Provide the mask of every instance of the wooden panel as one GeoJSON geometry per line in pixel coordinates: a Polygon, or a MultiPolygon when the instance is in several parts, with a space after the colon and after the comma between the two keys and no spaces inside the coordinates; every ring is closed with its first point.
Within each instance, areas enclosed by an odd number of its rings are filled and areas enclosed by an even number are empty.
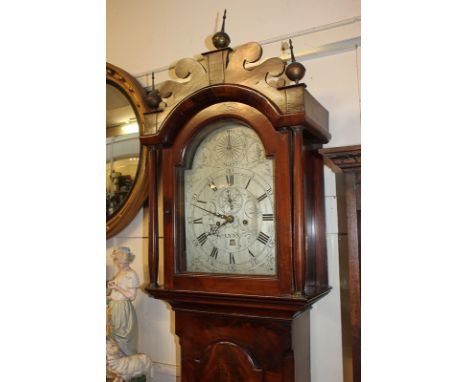
{"type": "Polygon", "coordinates": [[[316,288],[320,288],[328,285],[327,255],[326,244],[325,219],[324,192],[323,167],[323,158],[318,152],[322,145],[315,144],[309,136],[305,134],[304,139],[304,170],[307,175],[304,179],[304,188],[305,234],[306,272],[306,281],[305,290],[307,295],[313,295],[316,288]]]}
{"type": "Polygon", "coordinates": [[[358,225],[356,197],[356,174],[347,172],[345,176],[346,202],[346,215],[348,230],[348,253],[350,297],[350,310],[351,330],[353,357],[353,382],[360,382],[361,378],[361,339],[360,294],[361,290],[360,283],[360,256],[358,230],[358,225]]]}
{"type": "Polygon", "coordinates": [[[304,174],[304,164],[303,133],[302,129],[293,129],[292,134],[291,143],[293,180],[293,205],[292,210],[294,215],[293,224],[294,239],[293,244],[294,274],[294,292],[301,294],[304,292],[306,280],[306,266],[305,237],[305,216],[304,203],[305,199],[304,174]]]}
{"type": "Polygon", "coordinates": [[[246,382],[287,382],[294,381],[294,358],[291,346],[291,321],[279,322],[267,318],[263,319],[249,319],[232,316],[220,316],[202,312],[183,311],[176,309],[176,334],[182,339],[181,346],[182,381],[187,382],[201,381],[246,382]],[[221,375],[226,378],[215,379],[221,375]]]}
{"type": "Polygon", "coordinates": [[[159,263],[158,216],[158,205],[157,182],[157,178],[159,175],[157,171],[157,156],[156,147],[152,146],[149,150],[149,226],[148,251],[149,256],[148,261],[150,280],[150,286],[155,288],[158,284],[157,279],[159,263]]]}
{"type": "Polygon", "coordinates": [[[211,346],[206,350],[199,367],[197,381],[204,382],[235,382],[242,381],[263,382],[263,370],[256,367],[249,352],[245,349],[233,343],[232,342],[218,342],[211,346]]]}

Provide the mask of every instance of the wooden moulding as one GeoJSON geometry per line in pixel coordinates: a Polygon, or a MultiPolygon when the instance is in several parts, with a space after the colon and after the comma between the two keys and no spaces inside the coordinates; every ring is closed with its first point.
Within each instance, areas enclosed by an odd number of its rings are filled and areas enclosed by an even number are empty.
{"type": "Polygon", "coordinates": [[[172,290],[160,288],[147,288],[146,291],[154,297],[169,302],[176,310],[183,310],[207,312],[222,316],[234,314],[251,318],[268,317],[278,320],[285,320],[289,321],[308,308],[316,301],[329,293],[330,287],[324,287],[319,290],[317,290],[313,298],[301,296],[269,296],[205,292],[186,290],[172,290]]]}
{"type": "Polygon", "coordinates": [[[345,146],[333,148],[326,148],[319,151],[324,158],[325,163],[333,172],[338,173],[357,171],[360,171],[361,163],[361,145],[354,145],[352,146],[345,146]]]}
{"type": "Polygon", "coordinates": [[[224,84],[206,87],[195,92],[183,100],[166,118],[157,135],[141,136],[141,142],[146,145],[152,145],[157,144],[170,145],[180,129],[191,117],[201,110],[214,104],[229,102],[239,102],[250,106],[260,111],[267,116],[276,129],[294,126],[303,126],[312,140],[317,143],[327,143],[331,137],[328,131],[328,112],[300,85],[295,89],[307,107],[303,111],[285,114],[269,98],[253,89],[244,86],[232,84],[224,84]]]}
{"type": "MultiPolygon", "coordinates": [[[[148,194],[148,148],[142,145],[140,151],[140,160],[138,170],[134,184],[130,193],[120,207],[106,222],[106,238],[108,239],[120,232],[123,229],[132,221],[147,198],[148,194]]],[[[144,114],[149,111],[144,100],[145,92],[141,85],[129,74],[123,70],[109,63],[106,63],[106,83],[118,88],[128,99],[135,113],[139,126],[140,136],[144,130],[144,114]]]]}
{"type": "MultiPolygon", "coordinates": [[[[175,109],[178,114],[184,110],[179,106],[183,103],[199,102],[201,107],[212,97],[222,97],[216,102],[233,101],[241,101],[243,97],[237,89],[243,88],[252,94],[256,93],[267,99],[276,110],[278,125],[283,126],[303,125],[318,142],[325,143],[331,138],[328,129],[328,111],[311,95],[305,90],[305,84],[294,84],[284,75],[285,63],[282,59],[275,57],[258,64],[262,54],[262,47],[257,43],[252,42],[240,46],[233,50],[229,48],[204,53],[201,61],[189,58],[183,59],[176,64],[174,72],[178,80],[172,80],[166,81],[156,86],[162,98],[161,108],[146,114],[147,121],[151,121],[145,126],[143,143],[148,144],[167,143],[170,139],[171,129],[166,127],[169,120],[177,119],[172,115],[175,109]]],[[[256,102],[253,97],[246,97],[246,101],[256,102]]]]}

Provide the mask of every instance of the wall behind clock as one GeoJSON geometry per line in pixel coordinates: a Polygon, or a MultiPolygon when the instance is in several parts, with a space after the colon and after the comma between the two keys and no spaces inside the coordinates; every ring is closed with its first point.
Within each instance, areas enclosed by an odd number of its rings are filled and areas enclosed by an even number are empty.
{"type": "MultiPolygon", "coordinates": [[[[179,0],[167,2],[148,0],[107,0],[107,61],[122,68],[138,78],[143,86],[149,86],[151,78],[148,72],[156,71],[156,82],[168,80],[167,67],[181,58],[193,56],[213,48],[208,45],[210,35],[219,29],[219,13],[228,8],[226,29],[232,40],[232,47],[251,41],[263,42],[264,58],[289,54],[281,50],[281,41],[286,41],[291,33],[305,31],[301,36],[292,36],[297,58],[308,68],[304,79],[309,91],[330,111],[330,130],[333,137],[327,147],[360,144],[360,0],[326,0],[254,1],[201,0],[190,2],[179,0]]],[[[310,315],[312,382],[343,382],[341,339],[337,219],[334,174],[325,167],[325,187],[327,218],[327,239],[329,262],[329,278],[333,291],[315,306],[310,315]]],[[[147,353],[154,362],[154,382],[176,381],[179,353],[171,309],[164,303],[153,299],[140,292],[135,304],[139,320],[140,338],[140,351],[147,353]]],[[[110,253],[113,246],[128,245],[138,255],[133,266],[144,283],[148,281],[146,256],[148,247],[147,212],[144,207],[130,225],[115,237],[107,241],[108,278],[113,272],[110,253]]]]}

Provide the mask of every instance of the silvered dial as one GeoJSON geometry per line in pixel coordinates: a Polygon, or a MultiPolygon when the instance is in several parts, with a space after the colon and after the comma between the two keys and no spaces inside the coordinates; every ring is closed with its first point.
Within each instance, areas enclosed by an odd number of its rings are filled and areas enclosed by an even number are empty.
{"type": "Polygon", "coordinates": [[[275,230],[273,175],[273,161],[265,157],[263,146],[257,134],[250,128],[235,122],[231,122],[218,128],[205,139],[196,150],[191,170],[185,170],[185,194],[186,270],[190,272],[202,272],[271,275],[276,274],[275,230]]]}

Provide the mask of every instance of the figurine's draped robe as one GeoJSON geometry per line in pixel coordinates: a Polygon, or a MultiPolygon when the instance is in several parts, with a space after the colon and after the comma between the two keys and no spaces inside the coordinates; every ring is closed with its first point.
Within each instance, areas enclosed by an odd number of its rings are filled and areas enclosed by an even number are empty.
{"type": "MultiPolygon", "coordinates": [[[[137,342],[138,338],[137,323],[137,318],[135,310],[130,300],[117,290],[113,289],[110,295],[109,307],[110,311],[110,336],[116,341],[122,352],[129,356],[137,353],[137,342]]],[[[125,289],[135,288],[139,288],[139,278],[135,271],[129,270],[119,272],[113,280],[116,284],[125,289]]]]}

